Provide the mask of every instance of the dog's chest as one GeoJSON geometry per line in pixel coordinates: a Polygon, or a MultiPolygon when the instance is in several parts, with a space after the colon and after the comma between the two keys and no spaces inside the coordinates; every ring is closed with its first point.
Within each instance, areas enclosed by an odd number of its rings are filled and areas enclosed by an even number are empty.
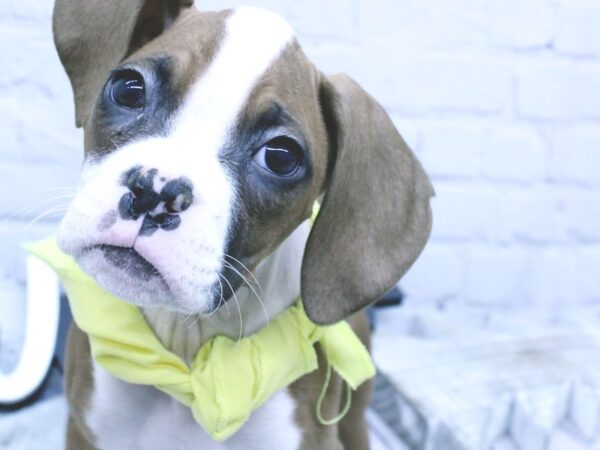
{"type": "Polygon", "coordinates": [[[188,408],[153,388],[128,384],[115,378],[97,366],[94,366],[94,388],[86,418],[86,423],[96,438],[96,445],[101,450],[256,450],[270,448],[285,450],[295,450],[299,448],[301,439],[301,431],[294,421],[294,402],[286,391],[278,392],[253,414],[246,424],[232,437],[223,443],[216,442],[195,422],[188,408]]]}

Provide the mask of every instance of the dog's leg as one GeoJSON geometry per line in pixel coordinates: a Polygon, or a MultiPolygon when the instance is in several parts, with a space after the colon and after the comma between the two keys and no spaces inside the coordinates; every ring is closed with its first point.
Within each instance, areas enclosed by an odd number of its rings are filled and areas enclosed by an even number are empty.
{"type": "MultiPolygon", "coordinates": [[[[357,391],[353,392],[351,407],[344,419],[338,425],[322,425],[317,418],[315,408],[326,377],[327,363],[319,345],[317,349],[319,369],[305,376],[290,386],[290,393],[297,401],[296,420],[298,424],[305,432],[300,450],[315,450],[319,449],[336,450],[369,450],[368,433],[364,417],[364,413],[369,404],[371,393],[371,382],[364,383],[357,391]]],[[[325,419],[337,416],[343,409],[347,400],[345,386],[339,376],[333,372],[322,406],[321,411],[325,419]]],[[[348,321],[357,335],[368,349],[370,341],[370,332],[365,312],[360,312],[349,318],[348,321]]]]}
{"type": "MultiPolygon", "coordinates": [[[[323,425],[318,421],[316,413],[316,405],[326,377],[327,363],[323,353],[318,345],[316,346],[319,369],[304,376],[289,387],[289,392],[296,401],[297,406],[295,414],[296,422],[304,432],[299,450],[315,450],[319,449],[336,450],[345,450],[338,437],[338,425],[323,425]]],[[[322,416],[326,418],[335,417],[339,412],[339,407],[342,390],[342,379],[333,372],[321,409],[322,416]]]]}
{"type": "Polygon", "coordinates": [[[74,323],[70,328],[67,343],[65,374],[65,390],[70,412],[67,429],[66,440],[66,450],[96,450],[94,446],[90,444],[89,433],[84,422],[85,413],[93,385],[90,348],[88,338],[74,323]]]}
{"type": "MultiPolygon", "coordinates": [[[[339,436],[345,450],[369,450],[369,446],[368,431],[365,420],[364,415],[369,403],[371,397],[372,381],[367,381],[356,391],[352,394],[352,404],[350,409],[345,417],[339,424],[339,436]]],[[[346,400],[344,395],[341,402],[346,400]]]]}
{"type": "MultiPolygon", "coordinates": [[[[370,402],[373,381],[369,380],[359,387],[357,391],[353,392],[351,407],[347,414],[338,426],[340,442],[341,440],[344,450],[369,450],[368,431],[364,416],[366,410],[370,402]]],[[[366,347],[370,348],[370,330],[366,315],[363,311],[352,316],[348,320],[357,335],[366,347]]],[[[341,401],[343,409],[346,396],[342,393],[341,401]]]]}
{"type": "Polygon", "coordinates": [[[94,446],[89,443],[79,429],[77,425],[73,419],[69,417],[67,429],[66,442],[66,450],[98,450],[94,446]]]}

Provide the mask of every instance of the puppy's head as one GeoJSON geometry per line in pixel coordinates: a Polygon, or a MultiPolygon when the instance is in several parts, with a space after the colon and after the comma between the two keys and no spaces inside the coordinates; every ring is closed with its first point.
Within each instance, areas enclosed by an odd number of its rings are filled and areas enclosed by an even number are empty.
{"type": "Polygon", "coordinates": [[[304,253],[301,278],[302,299],[309,317],[317,323],[334,323],[375,300],[398,280],[420,253],[431,230],[429,199],[433,192],[426,175],[380,105],[347,76],[325,77],[304,56],[287,22],[272,13],[251,7],[216,13],[198,13],[188,0],[57,0],[54,18],[55,43],[74,89],[77,124],[85,130],[85,158],[80,189],[61,225],[58,238],[62,249],[71,255],[108,290],[139,306],[159,306],[190,313],[208,314],[218,307],[222,294],[226,299],[240,286],[242,265],[253,269],[310,216],[314,200],[322,199],[321,211],[311,231],[304,253]]]}

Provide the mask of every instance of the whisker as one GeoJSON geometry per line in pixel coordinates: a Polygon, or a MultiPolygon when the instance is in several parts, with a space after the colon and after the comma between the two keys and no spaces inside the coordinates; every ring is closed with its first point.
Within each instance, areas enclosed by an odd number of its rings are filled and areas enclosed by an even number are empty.
{"type": "Polygon", "coordinates": [[[241,341],[243,333],[243,322],[241,310],[237,296],[234,291],[232,286],[230,283],[223,275],[219,274],[219,278],[220,276],[229,286],[235,300],[237,307],[239,316],[240,330],[239,336],[237,342],[241,341]]]}
{"type": "Polygon", "coordinates": [[[21,231],[23,233],[27,232],[34,224],[43,218],[59,212],[65,212],[68,208],[68,206],[63,205],[61,206],[54,207],[37,216],[24,227],[21,231]]]}
{"type": "Polygon", "coordinates": [[[43,188],[31,190],[27,192],[34,193],[42,193],[54,191],[71,191],[76,192],[78,188],[77,186],[52,186],[54,187],[43,188]]]}
{"type": "Polygon", "coordinates": [[[229,311],[228,306],[224,299],[224,295],[223,286],[222,282],[220,278],[216,278],[219,282],[220,288],[220,298],[216,308],[212,312],[207,315],[209,318],[217,312],[222,304],[225,304],[228,313],[229,315],[229,311]]]}
{"type": "Polygon", "coordinates": [[[266,319],[268,325],[270,322],[270,318],[266,307],[261,297],[254,288],[247,278],[242,275],[233,265],[223,259],[222,261],[224,264],[240,276],[244,283],[248,286],[251,291],[255,296],[261,306],[266,319]]]}
{"type": "Polygon", "coordinates": [[[41,208],[54,201],[73,198],[74,194],[69,194],[67,195],[62,195],[56,196],[35,202],[25,206],[17,211],[8,216],[7,220],[12,220],[24,217],[28,214],[33,212],[38,209],[41,208]]]}
{"type": "Polygon", "coordinates": [[[237,343],[238,345],[241,340],[243,335],[243,321],[241,308],[237,296],[234,291],[233,295],[237,308],[239,317],[240,325],[240,329],[237,343]]]}
{"type": "Polygon", "coordinates": [[[222,259],[221,260],[225,265],[227,267],[234,271],[249,287],[255,294],[258,298],[259,296],[258,294],[252,285],[254,283],[252,283],[240,272],[230,263],[222,259]]]}
{"type": "Polygon", "coordinates": [[[190,331],[199,321],[200,319],[200,315],[196,314],[188,314],[184,320],[183,323],[186,332],[190,331]],[[185,323],[189,318],[193,318],[193,319],[189,325],[190,326],[186,326],[185,323]]]}
{"type": "Polygon", "coordinates": [[[233,261],[237,263],[250,275],[254,282],[261,292],[261,296],[263,295],[263,291],[259,281],[258,280],[252,271],[250,271],[246,265],[239,260],[232,256],[228,254],[224,254],[224,257],[232,259],[233,261]]]}
{"type": "MultiPolygon", "coordinates": [[[[184,313],[184,318],[182,324],[185,328],[186,331],[189,331],[190,328],[186,326],[186,322],[191,319],[194,318],[194,315],[190,313],[186,313],[185,315],[184,313]]],[[[193,325],[193,320],[192,323],[193,325]]]]}

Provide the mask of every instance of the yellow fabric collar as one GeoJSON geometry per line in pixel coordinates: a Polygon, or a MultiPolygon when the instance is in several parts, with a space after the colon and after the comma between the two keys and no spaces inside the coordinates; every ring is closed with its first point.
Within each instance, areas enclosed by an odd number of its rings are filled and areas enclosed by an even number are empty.
{"type": "Polygon", "coordinates": [[[257,333],[238,342],[222,336],[215,337],[201,347],[189,368],[184,361],[164,347],[149,327],[138,308],[122,301],[101,288],[93,279],[82,271],[73,259],[60,251],[54,237],[44,241],[26,246],[27,250],[51,266],[59,275],[66,290],[75,322],[89,337],[92,355],[98,364],[113,375],[129,383],[154,386],[189,407],[195,420],[216,440],[223,441],[236,432],[248,419],[253,411],[259,407],[273,394],[318,367],[314,343],[320,343],[328,362],[353,390],[375,375],[375,369],[368,352],[346,322],[325,327],[316,325],[308,319],[300,302],[279,315],[257,333]]]}

